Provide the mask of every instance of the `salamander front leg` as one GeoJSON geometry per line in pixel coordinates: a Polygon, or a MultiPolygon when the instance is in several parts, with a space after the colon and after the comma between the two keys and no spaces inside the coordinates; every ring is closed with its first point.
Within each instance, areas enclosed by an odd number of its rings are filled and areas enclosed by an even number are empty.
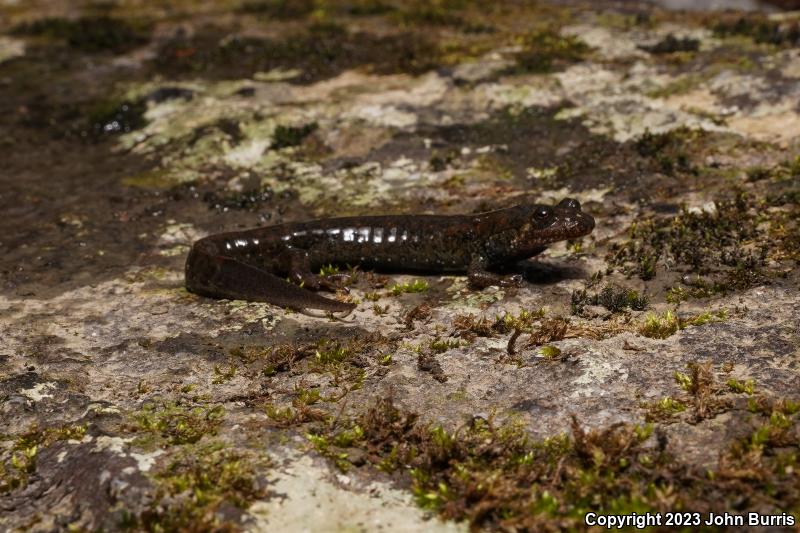
{"type": "Polygon", "coordinates": [[[467,271],[468,279],[470,286],[477,289],[482,289],[494,285],[505,287],[519,287],[523,285],[523,279],[521,275],[517,274],[506,276],[502,276],[487,270],[488,262],[482,257],[476,257],[470,264],[467,271]]]}

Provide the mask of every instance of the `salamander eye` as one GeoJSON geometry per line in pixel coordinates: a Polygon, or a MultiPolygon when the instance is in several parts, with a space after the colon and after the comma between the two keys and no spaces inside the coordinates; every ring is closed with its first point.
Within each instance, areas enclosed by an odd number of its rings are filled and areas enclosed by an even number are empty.
{"type": "Polygon", "coordinates": [[[539,220],[545,220],[549,218],[551,214],[551,209],[545,206],[539,206],[534,213],[534,217],[539,220]]]}

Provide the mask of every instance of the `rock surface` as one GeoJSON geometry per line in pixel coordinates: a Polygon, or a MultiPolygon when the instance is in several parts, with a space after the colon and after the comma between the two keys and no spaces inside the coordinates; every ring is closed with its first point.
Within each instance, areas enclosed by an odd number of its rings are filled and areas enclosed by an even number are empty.
{"type": "Polygon", "coordinates": [[[0,213],[0,525],[7,530],[351,530],[584,529],[584,512],[710,511],[775,515],[771,531],[790,526],[782,513],[800,512],[800,285],[800,17],[797,12],[667,11],[648,3],[303,1],[123,2],[0,2],[0,213]],[[205,299],[183,289],[183,263],[191,242],[209,233],[319,217],[379,213],[470,213],[529,201],[550,202],[576,197],[598,222],[591,237],[558,245],[515,267],[528,281],[520,288],[469,289],[463,276],[382,275],[354,270],[341,297],[359,304],[345,319],[306,316],[265,304],[205,299]]]}

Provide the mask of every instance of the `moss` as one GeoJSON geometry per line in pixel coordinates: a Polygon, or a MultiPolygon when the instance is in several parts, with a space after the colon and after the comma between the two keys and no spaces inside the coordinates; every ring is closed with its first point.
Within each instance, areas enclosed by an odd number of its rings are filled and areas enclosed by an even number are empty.
{"type": "Polygon", "coordinates": [[[699,41],[696,39],[687,37],[679,38],[670,33],[659,42],[651,46],[646,46],[641,48],[653,54],[659,55],[664,54],[672,54],[678,52],[695,52],[699,50],[699,41]]]}
{"type": "Polygon", "coordinates": [[[675,372],[674,379],[687,394],[681,400],[684,404],[692,407],[692,411],[695,422],[711,417],[730,408],[731,404],[730,400],[723,396],[727,389],[719,384],[714,374],[711,363],[700,363],[692,361],[687,366],[689,373],[675,372]]]}
{"type": "Polygon", "coordinates": [[[564,339],[569,329],[569,319],[563,317],[543,318],[537,327],[532,329],[527,344],[529,346],[540,346],[544,344],[558,341],[564,339]]]}
{"type": "Polygon", "coordinates": [[[219,365],[215,365],[213,373],[212,384],[222,384],[232,380],[236,373],[236,365],[231,365],[226,369],[222,369],[219,365]]]}
{"type": "Polygon", "coordinates": [[[147,125],[147,121],[144,117],[147,107],[145,100],[133,101],[112,100],[98,102],[89,109],[87,115],[87,130],[96,138],[127,133],[142,128],[147,125]]]}
{"type": "Polygon", "coordinates": [[[681,127],[668,132],[654,134],[648,130],[636,140],[634,146],[639,155],[650,158],[655,161],[658,169],[663,173],[669,175],[675,175],[679,173],[696,173],[696,169],[692,165],[689,154],[689,147],[706,134],[702,131],[681,127]]]}
{"type": "Polygon", "coordinates": [[[613,243],[606,258],[612,267],[620,267],[628,275],[636,275],[645,280],[655,277],[657,265],[666,260],[683,270],[699,274],[717,274],[719,289],[742,289],[764,280],[763,270],[770,247],[777,248],[781,243],[771,242],[765,238],[765,232],[759,226],[757,202],[746,194],[739,194],[731,199],[721,199],[714,203],[715,210],[697,212],[684,209],[679,215],[668,219],[647,219],[633,224],[629,230],[629,240],[623,244],[613,243]]]}
{"type": "Polygon", "coordinates": [[[665,339],[680,330],[692,326],[698,326],[713,322],[724,320],[728,314],[723,310],[715,312],[706,312],[696,315],[683,318],[679,317],[672,310],[668,310],[662,314],[648,313],[639,329],[639,333],[646,337],[658,339],[665,339]]]}
{"type": "Polygon", "coordinates": [[[453,318],[454,334],[471,342],[478,337],[490,337],[494,335],[494,322],[483,316],[479,317],[473,314],[467,315],[458,315],[453,318]]]}
{"type": "MultiPolygon", "coordinates": [[[[196,443],[206,436],[216,436],[226,411],[221,405],[209,407],[194,407],[172,402],[149,402],[139,411],[132,415],[133,423],[127,427],[132,431],[148,433],[156,437],[156,444],[168,443],[173,445],[190,444],[196,443]]],[[[142,443],[148,440],[141,435],[138,440],[142,443]]]]}
{"type": "Polygon", "coordinates": [[[455,12],[464,8],[467,2],[464,0],[436,0],[426,1],[414,0],[404,4],[402,9],[395,14],[396,18],[402,23],[408,25],[417,25],[448,26],[459,27],[465,25],[465,19],[455,12]]]}
{"type": "Polygon", "coordinates": [[[286,126],[280,125],[276,127],[273,137],[272,149],[280,149],[290,147],[299,146],[305,138],[318,129],[318,124],[315,122],[296,127],[286,126]]]}
{"type": "Polygon", "coordinates": [[[461,347],[461,343],[457,340],[436,338],[429,343],[429,349],[435,353],[441,353],[445,352],[450,349],[461,347]]]}
{"type": "Polygon", "coordinates": [[[30,475],[36,471],[36,462],[38,453],[58,441],[69,440],[80,440],[86,435],[87,427],[83,425],[66,425],[41,429],[34,425],[23,433],[18,435],[0,435],[0,441],[10,441],[8,445],[4,445],[0,450],[0,495],[26,486],[30,475]]]}
{"type": "Polygon", "coordinates": [[[747,37],[760,44],[769,44],[779,46],[793,46],[800,43],[800,23],[793,21],[785,23],[769,20],[763,16],[750,16],[726,17],[713,24],[712,28],[715,35],[719,37],[742,36],[747,37]]]}
{"type": "MultiPolygon", "coordinates": [[[[367,461],[373,467],[392,474],[409,487],[418,505],[449,519],[469,521],[471,528],[495,530],[558,530],[582,528],[586,512],[619,513],[677,510],[692,512],[751,511],[755,509],[787,509],[800,504],[800,494],[793,474],[797,466],[798,424],[800,402],[761,396],[750,398],[751,411],[757,418],[751,432],[724,445],[718,466],[710,470],[701,469],[667,453],[665,435],[651,424],[639,425],[615,424],[586,431],[573,416],[570,433],[539,440],[533,438],[516,422],[475,417],[457,428],[422,423],[416,414],[400,410],[389,397],[380,399],[359,415],[309,435],[312,445],[343,470],[367,461]]],[[[724,387],[717,384],[710,364],[690,363],[687,374],[680,373],[685,392],[682,398],[666,398],[646,406],[648,420],[669,422],[691,408],[696,421],[732,408],[724,387]]]]}
{"type": "Polygon", "coordinates": [[[554,346],[546,345],[540,347],[539,352],[544,359],[555,359],[561,356],[562,352],[559,348],[554,346]]]}
{"type": "Polygon", "coordinates": [[[165,466],[161,467],[151,475],[155,485],[155,493],[150,507],[134,521],[134,525],[146,531],[160,532],[167,531],[232,531],[240,529],[245,510],[255,501],[267,498],[269,493],[263,471],[271,465],[269,458],[250,452],[226,449],[226,444],[215,442],[209,444],[182,447],[165,466]]]}
{"type": "Polygon", "coordinates": [[[315,352],[314,358],[316,363],[324,367],[341,363],[351,357],[353,353],[351,347],[342,345],[337,342],[321,341],[318,348],[315,352]]]}
{"type": "Polygon", "coordinates": [[[741,381],[734,379],[730,379],[727,381],[727,385],[730,390],[736,393],[744,393],[748,395],[754,394],[755,390],[755,385],[754,380],[741,381]]]}
{"type": "Polygon", "coordinates": [[[646,337],[660,339],[665,339],[679,330],[679,321],[677,316],[670,309],[661,315],[650,313],[645,317],[645,320],[639,330],[640,334],[646,337]]]}
{"type": "Polygon", "coordinates": [[[649,305],[649,298],[645,295],[640,295],[637,291],[614,285],[606,285],[597,293],[589,295],[586,290],[579,290],[573,291],[571,298],[571,308],[573,314],[580,314],[587,305],[599,305],[614,313],[629,309],[640,311],[646,309],[649,305]]]}
{"type": "Polygon", "coordinates": [[[683,94],[687,93],[698,87],[704,80],[704,76],[688,74],[689,75],[684,75],[670,82],[666,85],[647,92],[647,96],[653,98],[667,98],[671,96],[683,94]]]}
{"type": "Polygon", "coordinates": [[[505,313],[502,317],[498,317],[495,324],[495,330],[501,333],[510,332],[517,330],[522,331],[531,331],[535,322],[545,317],[545,311],[543,307],[533,311],[524,309],[520,310],[518,314],[505,313]]]}
{"type": "Polygon", "coordinates": [[[312,14],[317,7],[315,0],[256,0],[245,2],[239,9],[240,12],[245,13],[261,15],[271,18],[282,20],[302,19],[307,17],[312,14]]]}
{"type": "Polygon", "coordinates": [[[61,18],[44,18],[15,27],[14,32],[18,34],[40,36],[65,41],[71,48],[90,53],[109,52],[119,53],[128,51],[144,44],[149,40],[150,25],[142,22],[134,22],[103,16],[98,17],[83,17],[72,20],[61,18]]]}
{"type": "Polygon", "coordinates": [[[547,73],[555,71],[567,65],[585,60],[591,48],[578,38],[571,36],[563,36],[552,30],[541,30],[528,35],[520,39],[524,50],[516,55],[517,64],[512,71],[516,73],[547,73]]]}
{"type": "Polygon", "coordinates": [[[310,422],[326,420],[328,416],[324,411],[310,407],[310,404],[305,403],[299,399],[294,400],[292,406],[279,407],[273,404],[267,404],[265,407],[265,413],[274,426],[281,428],[288,428],[298,426],[310,422]]]}
{"type": "MultiPolygon", "coordinates": [[[[420,506],[437,512],[445,518],[469,521],[474,528],[539,530],[546,523],[559,523],[561,527],[578,526],[586,510],[629,504],[632,484],[619,485],[618,479],[637,480],[660,462],[659,458],[641,446],[650,436],[648,428],[618,425],[603,431],[586,431],[573,419],[571,437],[564,435],[540,441],[532,440],[521,426],[512,422],[499,424],[479,417],[454,431],[438,425],[422,425],[415,414],[401,412],[390,400],[382,399],[350,424],[359,429],[358,438],[352,442],[365,451],[369,461],[382,470],[402,474],[410,480],[412,493],[420,506]]],[[[346,456],[333,443],[333,437],[325,435],[324,440],[328,454],[337,454],[344,461],[346,456]]],[[[634,497],[646,491],[646,480],[634,490],[634,497]]]]}
{"type": "Polygon", "coordinates": [[[275,196],[273,189],[268,186],[259,186],[259,187],[247,189],[243,191],[223,195],[215,191],[209,191],[203,194],[202,199],[210,207],[220,211],[239,210],[245,210],[252,211],[260,209],[266,204],[272,202],[275,196]]]}
{"type": "Polygon", "coordinates": [[[645,405],[646,413],[646,421],[651,422],[670,420],[677,415],[685,411],[687,406],[682,401],[669,397],[665,397],[658,401],[645,405]]]}
{"type": "Polygon", "coordinates": [[[261,372],[266,375],[273,375],[278,372],[289,370],[292,366],[312,353],[310,347],[293,344],[280,344],[269,346],[241,346],[235,347],[230,350],[230,355],[256,370],[261,372]]]}
{"type": "Polygon", "coordinates": [[[300,73],[289,81],[296,83],[311,83],[334,76],[342,71],[362,67],[381,73],[419,73],[435,67],[440,54],[438,49],[422,35],[414,33],[404,33],[381,36],[362,32],[352,33],[335,24],[311,24],[303,30],[280,39],[262,39],[253,37],[227,36],[223,29],[207,28],[191,37],[179,36],[164,43],[152,65],[158,73],[174,78],[202,76],[215,79],[240,79],[250,77],[259,72],[268,72],[275,69],[296,70],[300,73]]]}
{"type": "Polygon", "coordinates": [[[389,294],[396,296],[407,293],[419,293],[427,291],[429,288],[429,284],[424,280],[415,280],[412,282],[407,282],[399,284],[396,284],[389,289],[389,294]]]}
{"type": "Polygon", "coordinates": [[[378,0],[350,0],[345,3],[344,11],[351,16],[370,16],[381,15],[395,11],[395,7],[389,3],[378,0]]]}

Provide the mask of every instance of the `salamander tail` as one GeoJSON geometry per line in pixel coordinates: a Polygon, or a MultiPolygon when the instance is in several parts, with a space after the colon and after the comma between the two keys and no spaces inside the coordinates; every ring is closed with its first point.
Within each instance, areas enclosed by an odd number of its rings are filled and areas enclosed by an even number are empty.
{"type": "Polygon", "coordinates": [[[239,299],[251,301],[260,301],[298,310],[313,309],[334,312],[348,312],[356,308],[355,304],[340,302],[323,297],[290,283],[274,274],[233,258],[211,253],[196,244],[191,250],[187,259],[185,277],[187,290],[196,294],[218,298],[239,299]]]}

